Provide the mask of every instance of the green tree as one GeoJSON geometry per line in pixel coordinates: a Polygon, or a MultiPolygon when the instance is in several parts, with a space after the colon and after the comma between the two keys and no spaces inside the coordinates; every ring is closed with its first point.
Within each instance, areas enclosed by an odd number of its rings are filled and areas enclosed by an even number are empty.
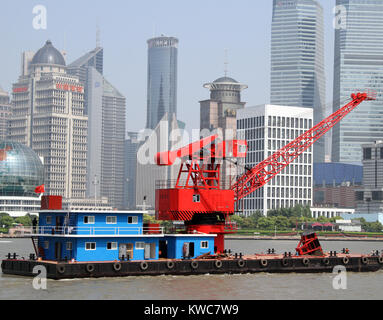
{"type": "Polygon", "coordinates": [[[27,216],[21,217],[16,218],[14,222],[20,224],[22,224],[24,226],[32,226],[32,220],[30,216],[29,215],[25,215],[27,216]]]}
{"type": "Polygon", "coordinates": [[[7,229],[11,228],[14,222],[14,219],[8,215],[2,215],[0,218],[0,227],[3,227],[7,229]]]}

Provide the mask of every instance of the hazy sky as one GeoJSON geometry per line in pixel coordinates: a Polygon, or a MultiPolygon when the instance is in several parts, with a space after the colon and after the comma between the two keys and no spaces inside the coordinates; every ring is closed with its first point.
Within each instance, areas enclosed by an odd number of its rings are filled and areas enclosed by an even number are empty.
{"type": "MultiPolygon", "coordinates": [[[[225,49],[228,49],[228,75],[250,87],[243,94],[243,100],[250,106],[270,102],[270,49],[272,0],[142,0],[138,1],[114,0],[67,0],[63,1],[31,0],[1,0],[0,17],[1,42],[0,61],[0,86],[10,92],[12,83],[16,82],[20,73],[20,55],[22,51],[40,49],[49,38],[57,49],[67,51],[67,64],[96,46],[96,25],[100,25],[101,35],[101,43],[104,48],[104,75],[127,98],[128,130],[134,131],[144,127],[146,120],[147,62],[147,39],[162,34],[179,38],[178,67],[178,118],[186,122],[188,129],[199,128],[199,101],[209,98],[209,91],[202,87],[204,83],[213,81],[224,74],[225,49]],[[36,5],[44,5],[47,10],[47,30],[35,30],[31,24],[35,16],[32,11],[36,5]]],[[[334,30],[332,24],[335,0],[319,0],[325,11],[325,30],[327,101],[332,101],[332,80],[334,30]]]]}

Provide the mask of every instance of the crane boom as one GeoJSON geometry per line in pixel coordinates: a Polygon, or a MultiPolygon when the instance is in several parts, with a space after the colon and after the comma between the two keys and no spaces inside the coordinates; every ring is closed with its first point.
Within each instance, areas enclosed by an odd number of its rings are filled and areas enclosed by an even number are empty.
{"type": "Polygon", "coordinates": [[[284,169],[332,128],[361,103],[366,100],[376,100],[376,93],[368,90],[367,92],[354,94],[351,95],[352,100],[348,104],[341,108],[331,115],[273,154],[268,158],[260,163],[240,177],[238,179],[232,186],[231,188],[234,192],[235,202],[243,198],[262,187],[272,179],[284,169]]]}

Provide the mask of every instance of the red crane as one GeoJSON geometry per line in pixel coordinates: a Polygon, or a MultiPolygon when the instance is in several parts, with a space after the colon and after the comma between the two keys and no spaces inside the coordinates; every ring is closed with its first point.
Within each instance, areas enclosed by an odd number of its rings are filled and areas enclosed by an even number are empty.
{"type": "Polygon", "coordinates": [[[217,234],[215,241],[215,252],[219,253],[224,250],[224,234],[236,232],[235,228],[230,222],[230,215],[234,215],[236,202],[262,187],[277,175],[361,103],[366,100],[376,100],[376,93],[371,91],[360,93],[352,94],[350,102],[260,163],[246,172],[227,190],[221,188],[220,181],[220,172],[222,161],[232,158],[246,158],[247,142],[242,140],[236,140],[216,142],[218,136],[216,135],[202,139],[178,150],[164,152],[156,154],[156,164],[163,166],[173,165],[177,159],[181,159],[181,166],[176,183],[172,186],[165,184],[162,189],[160,184],[156,191],[156,219],[163,220],[184,221],[187,231],[191,233],[196,232],[211,234],[217,234]]]}

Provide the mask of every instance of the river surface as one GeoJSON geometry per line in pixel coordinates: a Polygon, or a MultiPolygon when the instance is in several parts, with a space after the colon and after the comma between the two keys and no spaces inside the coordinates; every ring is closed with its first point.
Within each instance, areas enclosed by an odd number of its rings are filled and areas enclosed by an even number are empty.
{"type": "MultiPolygon", "coordinates": [[[[267,300],[295,299],[318,300],[336,300],[340,299],[353,300],[357,299],[370,300],[383,300],[383,271],[368,273],[347,273],[347,289],[335,290],[333,286],[334,274],[269,274],[265,273],[238,275],[169,276],[112,278],[65,280],[58,281],[48,280],[46,290],[34,290],[31,278],[5,275],[0,272],[0,299],[25,300],[34,300],[39,299],[54,300],[58,299],[79,300],[111,299],[124,300],[267,300]]],[[[247,254],[266,252],[268,248],[275,248],[277,253],[288,251],[294,252],[297,241],[249,240],[226,240],[226,247],[235,252],[247,254]]],[[[373,250],[383,250],[383,242],[342,241],[322,241],[322,246],[325,251],[335,250],[339,252],[344,248],[349,248],[352,253],[369,253],[373,250]]],[[[28,257],[33,251],[31,241],[27,239],[0,239],[0,258],[4,259],[8,252],[16,252],[22,256],[28,257]]]]}

